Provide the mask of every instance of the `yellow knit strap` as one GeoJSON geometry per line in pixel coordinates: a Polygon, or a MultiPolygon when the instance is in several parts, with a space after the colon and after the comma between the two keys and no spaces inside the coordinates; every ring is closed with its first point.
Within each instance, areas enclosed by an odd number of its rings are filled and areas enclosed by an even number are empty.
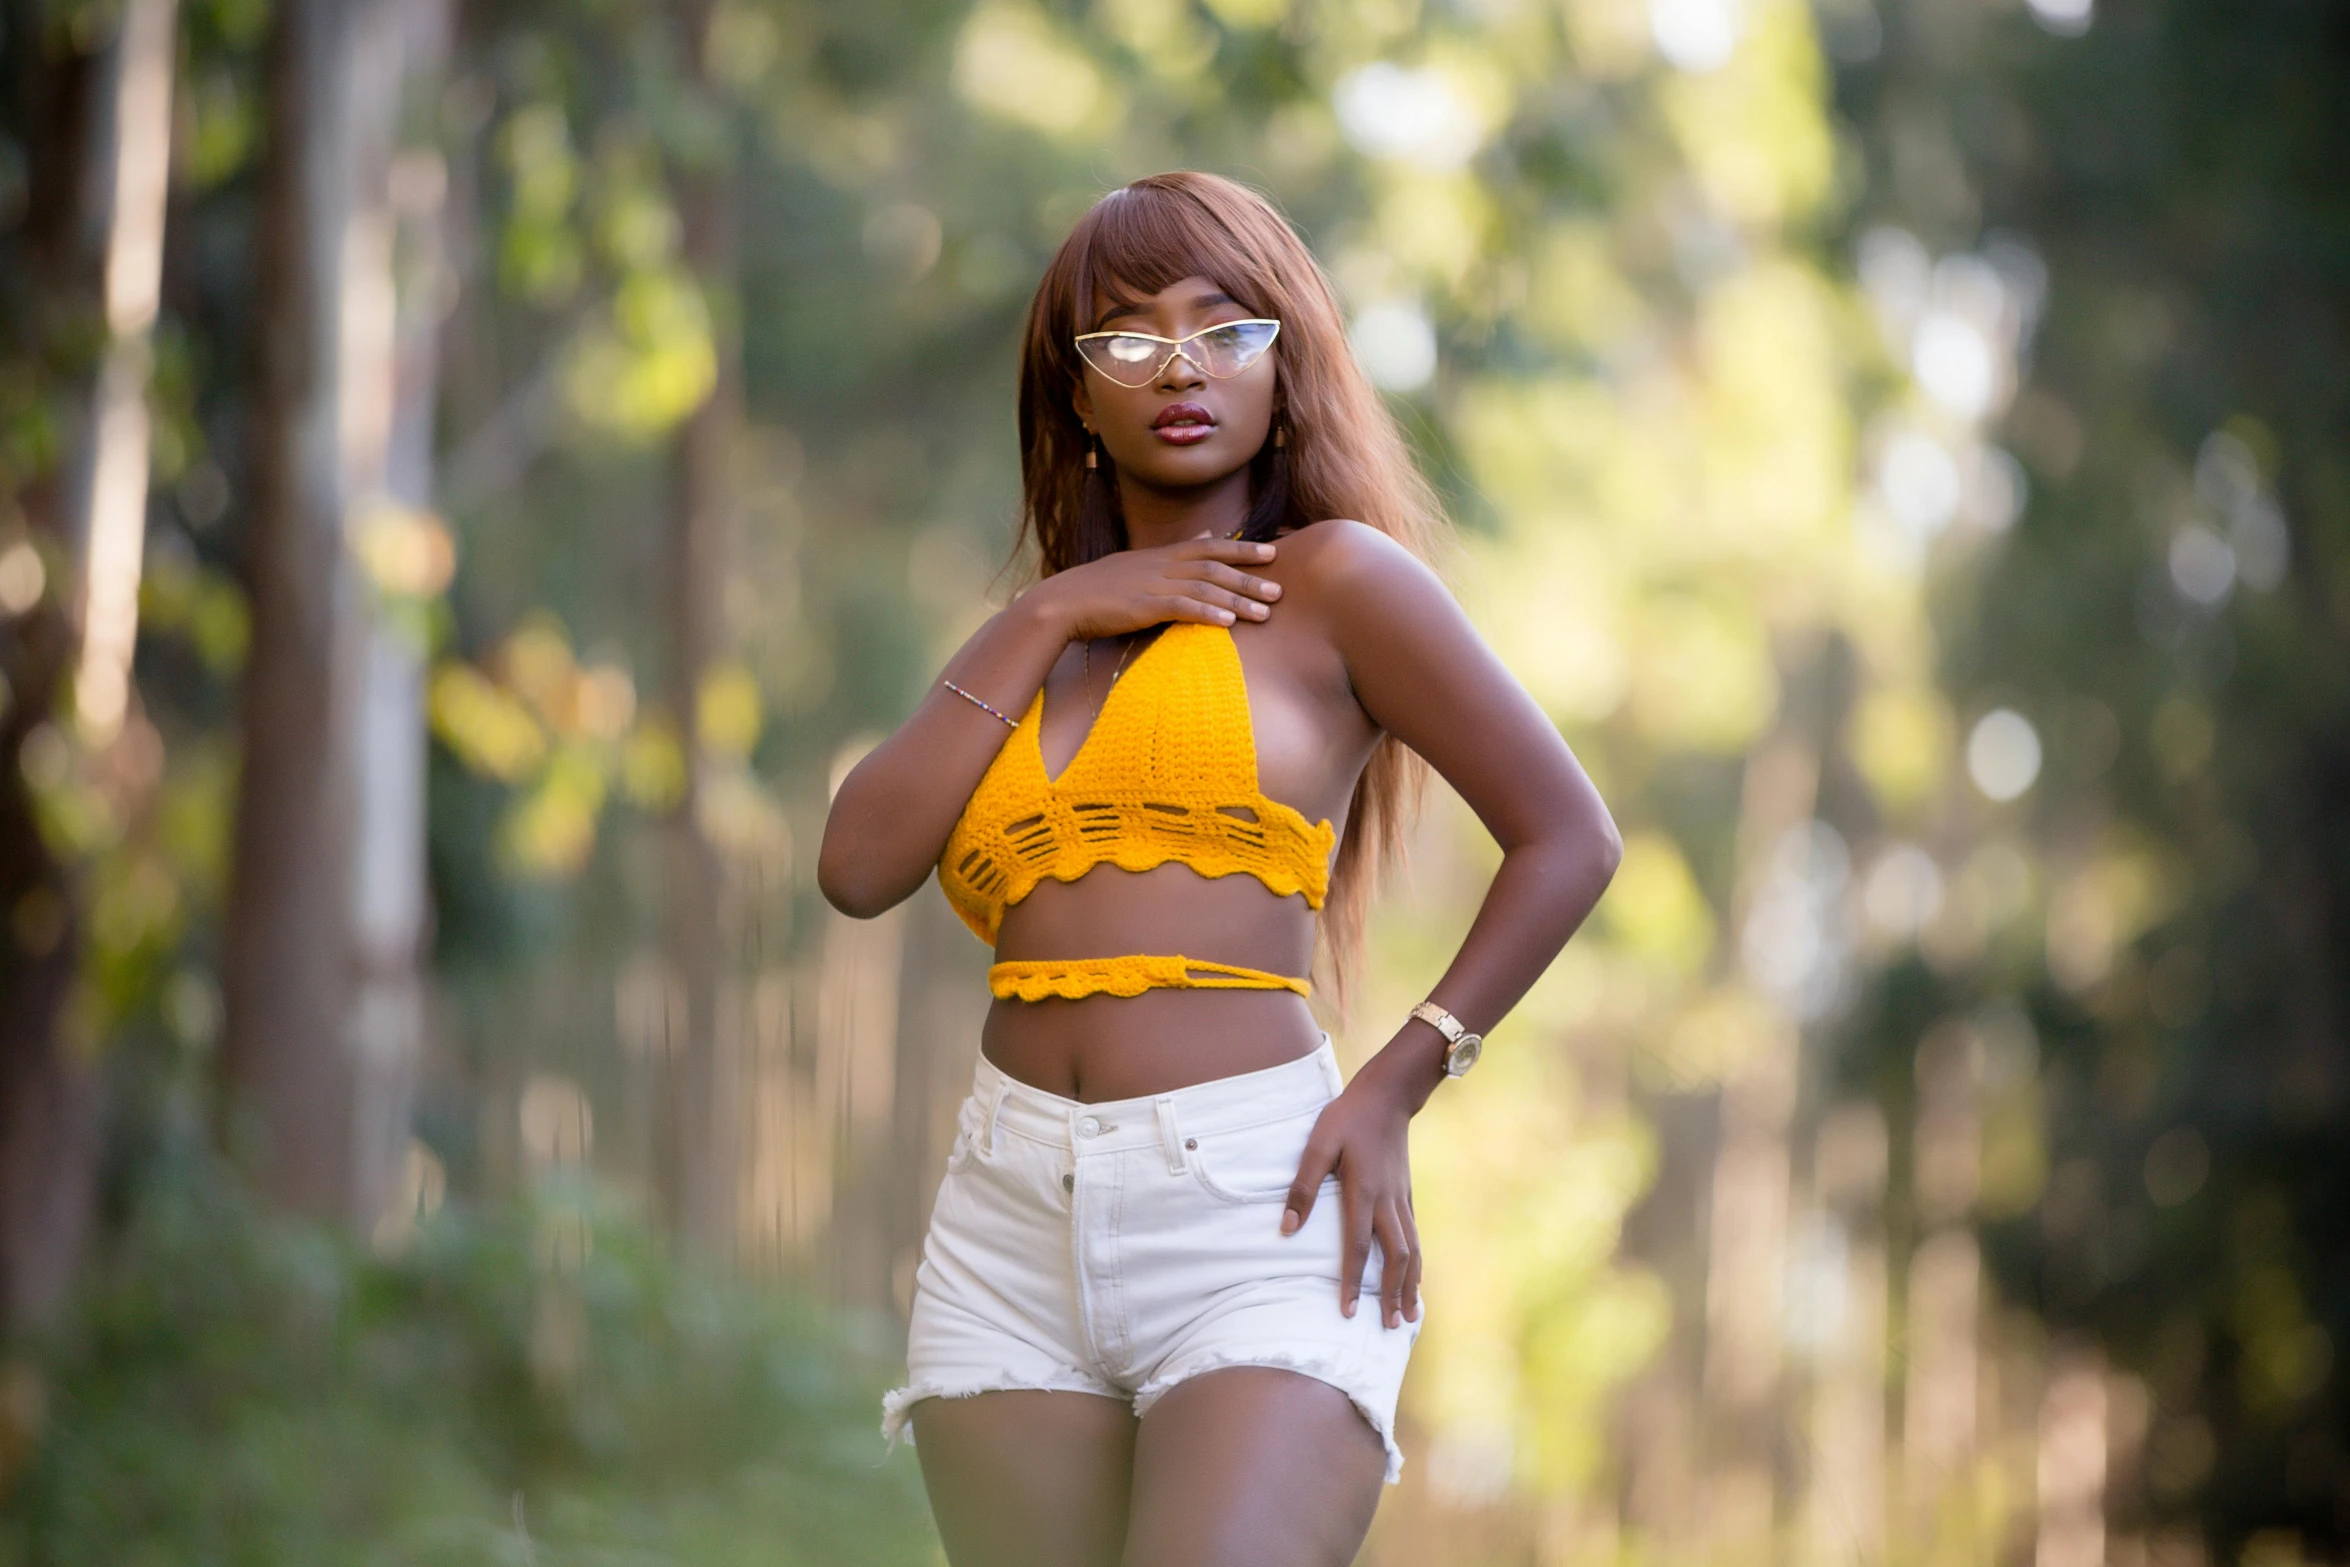
{"type": "Polygon", "coordinates": [[[1032,1002],[1054,997],[1074,1000],[1099,993],[1131,998],[1153,988],[1290,990],[1304,996],[1311,993],[1308,980],[1176,955],[1131,954],[1104,958],[999,962],[989,969],[989,986],[994,997],[1032,1002]]]}

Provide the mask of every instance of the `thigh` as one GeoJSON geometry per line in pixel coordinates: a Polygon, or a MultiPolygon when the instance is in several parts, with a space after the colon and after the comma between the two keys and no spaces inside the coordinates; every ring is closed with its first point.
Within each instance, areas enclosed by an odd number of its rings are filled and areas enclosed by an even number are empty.
{"type": "Polygon", "coordinates": [[[1162,1395],[1139,1425],[1124,1567],[1342,1567],[1353,1560],[1369,1527],[1383,1484],[1387,1456],[1382,1441],[1343,1391],[1292,1371],[1237,1366],[1192,1377],[1162,1395]]]}
{"type": "Polygon", "coordinates": [[[951,1567],[1116,1567],[1125,1532],[1137,1421],[1123,1401],[1087,1393],[1019,1390],[923,1400],[910,1413],[924,1481],[951,1567]]]}

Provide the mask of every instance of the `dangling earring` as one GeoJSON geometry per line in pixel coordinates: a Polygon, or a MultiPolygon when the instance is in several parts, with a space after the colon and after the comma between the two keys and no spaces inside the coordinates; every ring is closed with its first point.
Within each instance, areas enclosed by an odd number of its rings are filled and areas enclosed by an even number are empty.
{"type": "Polygon", "coordinates": [[[1276,423],[1273,443],[1276,449],[1286,448],[1287,442],[1286,425],[1276,423]]]}
{"type": "Polygon", "coordinates": [[[1088,441],[1084,464],[1087,470],[1098,470],[1098,459],[1094,432],[1087,431],[1088,441]]]}

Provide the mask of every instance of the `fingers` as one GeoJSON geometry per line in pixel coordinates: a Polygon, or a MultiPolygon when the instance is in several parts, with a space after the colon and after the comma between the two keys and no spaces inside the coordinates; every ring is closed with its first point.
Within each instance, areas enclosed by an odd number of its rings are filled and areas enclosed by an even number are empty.
{"type": "Polygon", "coordinates": [[[1315,1205],[1322,1181],[1334,1170],[1337,1160],[1337,1150],[1310,1139],[1305,1148],[1298,1171],[1286,1199],[1280,1232],[1285,1235],[1293,1234],[1303,1226],[1315,1205]]]}
{"type": "Polygon", "coordinates": [[[1408,1200],[1398,1208],[1401,1225],[1408,1251],[1409,1263],[1405,1272],[1402,1300],[1402,1310],[1405,1320],[1418,1322],[1420,1313],[1420,1290],[1423,1256],[1416,1230],[1416,1221],[1408,1200]]]}
{"type": "Polygon", "coordinates": [[[1281,585],[1269,579],[1253,575],[1221,562],[1202,561],[1183,564],[1176,568],[1175,575],[1212,585],[1216,588],[1269,604],[1282,595],[1281,585]]]}
{"type": "Polygon", "coordinates": [[[1201,584],[1189,589],[1190,595],[1214,607],[1224,609],[1234,616],[1254,621],[1266,619],[1270,612],[1269,606],[1262,601],[1220,588],[1201,584]]]}
{"type": "Polygon", "coordinates": [[[1234,610],[1223,604],[1213,603],[1202,597],[1173,594],[1156,596],[1146,601],[1156,612],[1156,621],[1176,620],[1225,626],[1233,625],[1239,617],[1234,610]]]}
{"type": "Polygon", "coordinates": [[[1178,559],[1211,560],[1238,565],[1261,565],[1275,559],[1276,548],[1273,544],[1209,537],[1200,537],[1167,547],[1178,559]]]}
{"type": "Polygon", "coordinates": [[[1422,1255],[1416,1231],[1416,1222],[1407,1199],[1381,1203],[1375,1230],[1383,1251],[1381,1287],[1383,1321],[1388,1328],[1400,1328],[1406,1321],[1418,1321],[1422,1255]]]}
{"type": "Polygon", "coordinates": [[[1392,1328],[1399,1324],[1403,1275],[1408,1264],[1408,1252],[1402,1247],[1400,1229],[1395,1220],[1392,1204],[1380,1203],[1374,1210],[1372,1229],[1381,1250],[1381,1270],[1378,1287],[1380,1315],[1383,1325],[1392,1328]]]}
{"type": "Polygon", "coordinates": [[[1350,1318],[1355,1315],[1363,1272],[1367,1265],[1374,1228],[1374,1205],[1359,1191],[1358,1183],[1341,1177],[1345,1219],[1340,1283],[1341,1313],[1350,1318]]]}
{"type": "Polygon", "coordinates": [[[1217,623],[1230,625],[1237,619],[1261,621],[1270,616],[1269,604],[1281,595],[1280,585],[1215,561],[1197,561],[1178,564],[1168,572],[1168,583],[1176,595],[1191,598],[1229,613],[1217,623]]]}

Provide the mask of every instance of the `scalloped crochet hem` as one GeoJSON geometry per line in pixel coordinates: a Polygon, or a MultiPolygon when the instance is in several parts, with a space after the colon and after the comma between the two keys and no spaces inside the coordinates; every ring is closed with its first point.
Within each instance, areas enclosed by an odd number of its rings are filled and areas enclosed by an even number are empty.
{"type": "Polygon", "coordinates": [[[1138,875],[1170,863],[1182,863],[1205,879],[1218,879],[1233,875],[1253,875],[1277,897],[1304,896],[1309,910],[1320,911],[1326,902],[1327,888],[1310,885],[1305,878],[1238,862],[1201,864],[1191,858],[1189,845],[1147,845],[1130,843],[1083,865],[1042,871],[1006,892],[991,921],[964,908],[949,891],[950,905],[977,938],[993,947],[998,938],[1003,910],[1018,904],[1046,880],[1072,884],[1104,864],[1138,875]]]}
{"type": "Polygon", "coordinates": [[[1282,1370],[1309,1377],[1343,1392],[1380,1439],[1386,1454],[1385,1485],[1399,1484],[1404,1458],[1393,1431],[1392,1394],[1386,1407],[1332,1369],[1327,1361],[1315,1357],[1274,1351],[1235,1351],[1211,1357],[1174,1374],[1144,1383],[1134,1394],[1133,1407],[1138,1420],[1163,1396],[1187,1380],[1218,1370],[1254,1367],[1282,1370]]]}
{"type": "Polygon", "coordinates": [[[1309,981],[1249,968],[1189,958],[1182,955],[1130,954],[1089,959],[1003,961],[990,967],[989,988],[995,997],[1033,1003],[1050,998],[1077,999],[1099,994],[1130,998],[1154,988],[1288,990],[1307,997],[1312,993],[1309,981]]]}

